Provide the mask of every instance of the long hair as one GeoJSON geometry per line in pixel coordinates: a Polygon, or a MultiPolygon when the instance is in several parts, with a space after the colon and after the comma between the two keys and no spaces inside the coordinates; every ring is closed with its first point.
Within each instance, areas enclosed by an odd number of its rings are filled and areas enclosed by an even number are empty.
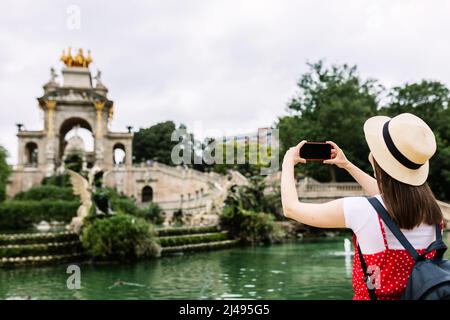
{"type": "Polygon", "coordinates": [[[430,188],[427,182],[419,186],[414,186],[403,183],[393,178],[384,171],[377,163],[374,158],[374,170],[380,192],[389,214],[392,219],[400,228],[408,230],[418,226],[422,223],[433,225],[441,223],[443,219],[442,213],[433,193],[430,188]]]}

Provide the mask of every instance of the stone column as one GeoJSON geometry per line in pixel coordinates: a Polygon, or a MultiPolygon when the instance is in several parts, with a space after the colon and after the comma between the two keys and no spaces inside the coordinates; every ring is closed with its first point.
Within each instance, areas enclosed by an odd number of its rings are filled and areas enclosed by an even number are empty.
{"type": "Polygon", "coordinates": [[[94,101],[94,106],[96,110],[96,118],[95,141],[95,152],[96,164],[102,168],[104,156],[104,151],[103,138],[105,131],[104,133],[103,118],[103,113],[105,102],[98,101],[94,101]]]}
{"type": "Polygon", "coordinates": [[[56,141],[55,140],[54,115],[56,107],[57,106],[56,101],[52,100],[45,100],[45,104],[47,111],[47,136],[45,140],[46,141],[45,146],[45,175],[50,176],[54,174],[55,168],[55,145],[56,141]]]}
{"type": "Polygon", "coordinates": [[[96,111],[96,137],[97,139],[101,139],[102,138],[104,133],[103,126],[103,112],[105,103],[104,102],[96,101],[94,104],[96,111]]]}
{"type": "Polygon", "coordinates": [[[46,100],[45,103],[47,110],[47,122],[48,126],[47,131],[47,137],[50,138],[54,138],[55,134],[54,133],[54,111],[56,108],[56,101],[52,100],[46,100]]]}

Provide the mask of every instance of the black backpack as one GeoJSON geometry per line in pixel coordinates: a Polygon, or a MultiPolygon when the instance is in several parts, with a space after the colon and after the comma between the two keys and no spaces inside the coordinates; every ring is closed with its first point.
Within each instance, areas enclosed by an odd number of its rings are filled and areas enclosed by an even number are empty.
{"type": "MultiPolygon", "coordinates": [[[[443,255],[448,248],[442,240],[441,228],[439,224],[436,227],[436,240],[430,244],[423,254],[419,254],[392,220],[384,207],[376,197],[370,197],[368,200],[389,229],[402,245],[414,259],[414,266],[409,278],[404,292],[401,298],[403,300],[450,300],[450,261],[443,259],[443,255]],[[435,256],[431,259],[426,258],[425,255],[436,249],[435,256]]],[[[374,287],[360,248],[358,243],[358,253],[369,294],[371,300],[377,300],[374,287]]]]}

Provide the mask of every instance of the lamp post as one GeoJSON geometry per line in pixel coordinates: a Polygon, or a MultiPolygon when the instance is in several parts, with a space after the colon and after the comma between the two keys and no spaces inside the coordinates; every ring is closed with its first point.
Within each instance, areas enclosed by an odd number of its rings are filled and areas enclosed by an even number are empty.
{"type": "Polygon", "coordinates": [[[128,131],[128,133],[132,133],[131,132],[133,128],[133,126],[126,126],[126,127],[128,131]]]}
{"type": "Polygon", "coordinates": [[[18,129],[18,132],[21,132],[24,125],[21,123],[17,123],[16,125],[18,129]]]}

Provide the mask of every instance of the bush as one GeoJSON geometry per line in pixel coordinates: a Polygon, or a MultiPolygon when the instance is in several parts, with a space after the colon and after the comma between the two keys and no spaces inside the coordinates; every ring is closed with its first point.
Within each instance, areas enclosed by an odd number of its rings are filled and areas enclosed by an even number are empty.
{"type": "Polygon", "coordinates": [[[218,232],[218,228],[215,226],[191,226],[187,227],[178,227],[166,228],[157,230],[157,233],[159,237],[163,237],[174,236],[192,234],[207,233],[211,233],[218,232]]]}
{"type": "Polygon", "coordinates": [[[234,186],[228,191],[230,191],[225,201],[225,206],[228,206],[258,212],[266,212],[274,215],[277,220],[285,220],[281,210],[281,192],[279,186],[275,185],[270,186],[266,184],[263,178],[259,176],[250,177],[248,185],[234,186]],[[272,192],[268,193],[266,192],[269,187],[272,192]]]}
{"type": "Polygon", "coordinates": [[[177,236],[161,237],[159,241],[162,247],[174,246],[180,246],[182,245],[193,244],[211,242],[215,242],[219,241],[228,240],[228,233],[216,233],[212,234],[201,234],[187,235],[177,236]]]}
{"type": "Polygon", "coordinates": [[[139,216],[145,219],[146,220],[158,225],[162,224],[164,222],[165,218],[164,214],[160,206],[156,203],[151,202],[147,207],[139,210],[139,216]]]}
{"type": "Polygon", "coordinates": [[[73,194],[72,188],[66,187],[60,187],[52,185],[44,185],[31,188],[29,190],[18,193],[14,198],[16,200],[56,200],[73,201],[79,198],[73,194]]]}
{"type": "Polygon", "coordinates": [[[161,249],[156,240],[155,233],[151,225],[142,219],[123,214],[119,214],[111,217],[100,219],[95,219],[85,227],[82,237],[82,243],[84,248],[91,254],[94,259],[107,260],[133,260],[146,257],[159,256],[161,249]]]}
{"type": "Polygon", "coordinates": [[[121,213],[128,214],[135,216],[139,215],[139,208],[134,200],[127,198],[110,198],[110,200],[111,206],[113,211],[121,213]]]}
{"type": "Polygon", "coordinates": [[[79,253],[81,250],[81,244],[77,241],[56,245],[52,243],[36,244],[31,244],[16,246],[6,246],[0,247],[0,256],[5,257],[18,257],[50,255],[54,255],[79,253]]]}
{"type": "Polygon", "coordinates": [[[70,181],[70,176],[67,174],[58,174],[60,175],[55,175],[48,177],[43,178],[42,183],[42,185],[51,185],[60,187],[64,187],[71,188],[72,186],[71,182],[70,181]]]}
{"type": "Polygon", "coordinates": [[[160,206],[156,203],[151,202],[147,207],[143,208],[139,208],[139,207],[134,199],[116,195],[118,194],[110,191],[110,201],[112,209],[115,212],[127,214],[142,218],[155,224],[162,224],[165,218],[162,210],[160,206]]]}
{"type": "Polygon", "coordinates": [[[230,231],[231,236],[238,239],[243,242],[254,244],[279,242],[283,239],[285,235],[281,227],[275,223],[273,214],[261,213],[239,208],[225,207],[220,217],[220,225],[224,228],[230,231]]]}
{"type": "Polygon", "coordinates": [[[52,200],[44,199],[46,200],[34,201],[29,200],[23,201],[12,200],[4,202],[0,204],[0,229],[25,229],[30,227],[34,224],[44,220],[50,221],[54,220],[58,221],[69,222],[76,214],[79,205],[79,201],[72,201],[52,200]]]}
{"type": "Polygon", "coordinates": [[[7,163],[6,158],[7,160],[8,155],[7,151],[1,145],[0,147],[0,201],[1,201],[5,200],[6,196],[6,187],[8,182],[8,178],[11,173],[11,168],[7,163]]]}

